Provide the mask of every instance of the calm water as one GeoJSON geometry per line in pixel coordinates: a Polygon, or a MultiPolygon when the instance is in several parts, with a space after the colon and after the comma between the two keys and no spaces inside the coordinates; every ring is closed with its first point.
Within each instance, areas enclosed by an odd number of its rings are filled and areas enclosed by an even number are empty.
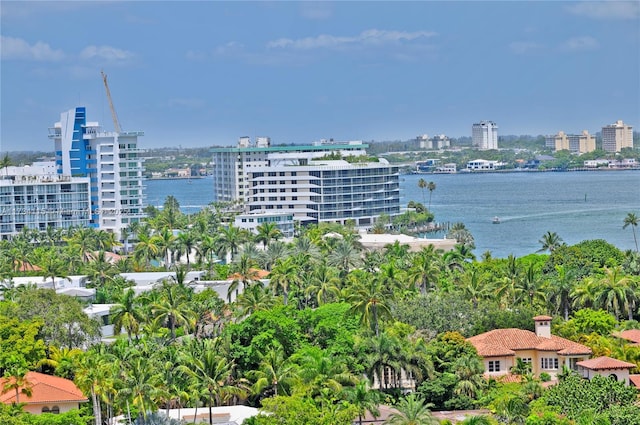
{"type": "MultiPolygon", "coordinates": [[[[601,171],[603,172],[521,173],[406,175],[401,176],[401,203],[404,207],[410,199],[423,203],[423,194],[417,183],[420,178],[436,183],[431,199],[431,208],[439,222],[464,222],[476,239],[476,256],[488,250],[495,257],[505,257],[511,254],[520,257],[534,252],[540,248],[538,241],[546,231],[557,232],[569,245],[588,239],[604,239],[622,249],[635,249],[631,228],[622,229],[624,217],[631,211],[640,216],[640,171],[601,171]],[[501,218],[501,224],[493,224],[492,220],[495,215],[501,218]]],[[[172,195],[176,197],[185,212],[193,212],[213,201],[213,186],[211,178],[191,180],[175,180],[147,181],[147,204],[160,206],[167,195],[172,195]]],[[[424,198],[427,205],[430,193],[425,189],[424,198]]]]}

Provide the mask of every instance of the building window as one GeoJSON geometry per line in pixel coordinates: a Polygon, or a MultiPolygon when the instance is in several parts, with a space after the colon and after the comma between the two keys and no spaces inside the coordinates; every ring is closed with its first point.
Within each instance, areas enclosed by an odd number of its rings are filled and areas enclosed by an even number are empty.
{"type": "Polygon", "coordinates": [[[558,358],[541,358],[541,367],[542,369],[551,370],[557,370],[559,365],[558,358]]]}
{"type": "Polygon", "coordinates": [[[488,364],[488,371],[491,372],[499,372],[500,370],[500,361],[489,361],[488,364]]]}
{"type": "Polygon", "coordinates": [[[51,408],[50,413],[54,414],[58,414],[60,413],[60,409],[59,406],[56,405],[51,408]]]}

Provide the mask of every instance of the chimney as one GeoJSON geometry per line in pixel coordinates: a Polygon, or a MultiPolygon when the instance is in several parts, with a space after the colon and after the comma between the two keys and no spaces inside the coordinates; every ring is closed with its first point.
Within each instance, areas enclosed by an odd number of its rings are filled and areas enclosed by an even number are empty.
{"type": "Polygon", "coordinates": [[[537,316],[533,318],[535,325],[535,330],[536,336],[546,338],[551,338],[551,323],[552,317],[548,316],[540,315],[542,316],[537,316]]]}

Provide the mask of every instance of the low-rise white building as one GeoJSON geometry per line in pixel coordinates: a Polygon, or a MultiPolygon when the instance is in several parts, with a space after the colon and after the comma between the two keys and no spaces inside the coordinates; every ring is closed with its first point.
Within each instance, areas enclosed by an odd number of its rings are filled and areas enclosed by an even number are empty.
{"type": "Polygon", "coordinates": [[[479,159],[467,162],[466,170],[471,171],[487,171],[496,170],[501,168],[505,165],[498,161],[494,161],[479,159]]]}
{"type": "Polygon", "coordinates": [[[248,230],[255,234],[258,233],[257,227],[265,223],[274,223],[281,232],[284,237],[293,237],[294,231],[294,218],[292,213],[276,213],[278,212],[269,213],[265,211],[260,211],[262,212],[242,214],[236,215],[234,223],[235,227],[248,230]]]}

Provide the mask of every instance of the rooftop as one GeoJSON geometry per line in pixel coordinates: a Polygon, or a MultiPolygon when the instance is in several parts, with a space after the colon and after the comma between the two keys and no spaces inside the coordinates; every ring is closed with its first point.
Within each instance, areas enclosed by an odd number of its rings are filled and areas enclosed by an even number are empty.
{"type": "Polygon", "coordinates": [[[625,369],[635,368],[637,364],[622,361],[605,356],[601,356],[596,358],[578,362],[575,364],[586,369],[595,370],[625,369]]]}
{"type": "Polygon", "coordinates": [[[515,351],[522,350],[528,350],[555,351],[561,355],[570,355],[591,354],[592,350],[584,345],[553,335],[549,338],[538,336],[533,332],[526,330],[511,328],[509,329],[498,329],[474,336],[468,339],[476,348],[480,356],[487,357],[510,356],[515,355],[515,351]]]}
{"type": "MultiPolygon", "coordinates": [[[[35,372],[28,372],[26,376],[26,380],[31,386],[31,397],[21,393],[20,402],[28,404],[60,402],[84,402],[88,400],[84,395],[71,380],[35,372]]],[[[16,396],[15,391],[10,391],[0,396],[0,402],[7,404],[16,402],[16,396]]],[[[0,387],[4,387],[10,378],[0,378],[0,387]]]]}
{"type": "Polygon", "coordinates": [[[631,330],[626,330],[618,333],[615,335],[623,339],[625,339],[635,344],[640,344],[640,329],[629,329],[631,330]]]}

